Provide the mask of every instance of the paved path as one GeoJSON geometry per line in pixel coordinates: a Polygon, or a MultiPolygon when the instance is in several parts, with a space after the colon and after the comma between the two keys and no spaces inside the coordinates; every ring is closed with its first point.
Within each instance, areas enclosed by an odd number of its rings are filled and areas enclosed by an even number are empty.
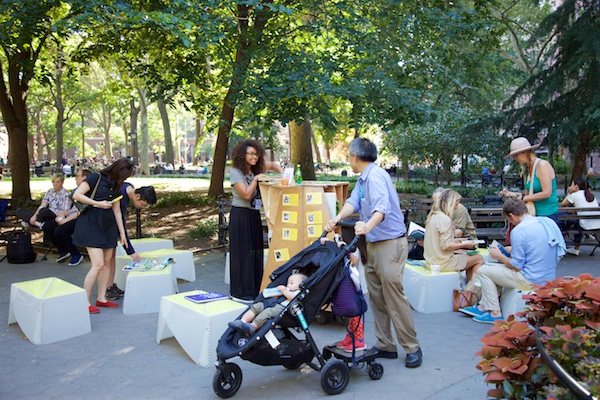
{"type": "MultiPolygon", "coordinates": [[[[168,339],[156,344],[157,314],[125,315],[119,309],[103,311],[91,316],[92,333],[52,344],[36,346],[26,339],[17,324],[2,328],[0,336],[0,399],[14,400],[19,399],[43,400],[98,399],[218,399],[211,388],[215,369],[198,366],[188,357],[174,339],[168,339]]],[[[393,399],[402,398],[416,400],[485,399],[487,390],[481,374],[475,367],[479,360],[474,354],[481,346],[479,340],[489,329],[488,325],[477,324],[457,313],[422,314],[414,312],[414,320],[424,353],[423,365],[416,369],[404,368],[404,353],[396,360],[381,360],[385,370],[381,380],[371,381],[364,370],[352,370],[349,386],[336,399],[363,398],[393,399]]],[[[307,367],[292,371],[277,366],[265,368],[239,359],[243,374],[242,386],[236,397],[242,399],[252,398],[277,399],[288,396],[299,399],[327,398],[321,388],[319,373],[307,367]]],[[[89,267],[89,260],[74,268],[55,263],[56,254],[51,254],[48,260],[26,265],[7,264],[6,260],[0,263],[0,321],[8,321],[10,283],[54,276],[81,286],[89,267]]],[[[219,251],[195,256],[197,282],[180,282],[180,291],[197,289],[229,291],[224,282],[224,256],[219,251]]],[[[568,256],[559,264],[559,275],[577,275],[585,271],[600,276],[600,254],[588,258],[591,248],[584,248],[580,257],[568,256]]],[[[319,346],[333,343],[344,336],[345,330],[334,322],[322,326],[313,321],[311,329],[319,346]]],[[[366,345],[374,343],[372,314],[366,316],[366,345]]]]}

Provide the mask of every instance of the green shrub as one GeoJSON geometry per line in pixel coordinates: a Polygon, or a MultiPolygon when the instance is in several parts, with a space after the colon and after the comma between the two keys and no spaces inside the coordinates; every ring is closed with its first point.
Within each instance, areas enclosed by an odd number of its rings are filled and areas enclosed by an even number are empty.
{"type": "Polygon", "coordinates": [[[523,296],[527,304],[526,311],[517,313],[518,317],[525,317],[528,321],[518,321],[511,316],[505,321],[496,321],[490,331],[481,340],[484,344],[482,350],[476,353],[483,358],[476,367],[485,375],[485,381],[495,387],[488,392],[488,396],[501,399],[577,399],[574,395],[552,375],[540,357],[540,351],[536,345],[534,326],[539,325],[543,333],[542,342],[550,355],[572,376],[596,396],[600,395],[600,308],[600,278],[595,278],[588,274],[582,274],[578,277],[568,277],[558,278],[543,285],[535,285],[534,291],[523,296]]]}
{"type": "Polygon", "coordinates": [[[212,216],[197,222],[196,227],[189,231],[189,236],[194,239],[200,239],[209,238],[213,236],[217,233],[218,229],[218,220],[217,216],[212,216]]]}
{"type": "Polygon", "coordinates": [[[212,205],[218,203],[214,198],[207,195],[202,195],[192,194],[184,192],[174,192],[166,195],[159,196],[157,203],[153,207],[160,208],[164,208],[176,205],[192,205],[199,206],[212,205]]]}

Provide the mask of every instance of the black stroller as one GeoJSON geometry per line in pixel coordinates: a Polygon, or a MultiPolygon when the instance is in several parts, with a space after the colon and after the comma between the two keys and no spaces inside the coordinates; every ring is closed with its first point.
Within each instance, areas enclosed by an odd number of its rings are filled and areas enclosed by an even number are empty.
{"type": "MultiPolygon", "coordinates": [[[[333,240],[320,244],[320,238],[270,274],[271,282],[268,287],[286,284],[289,276],[294,273],[301,272],[309,277],[300,286],[300,293],[274,318],[268,321],[250,338],[229,327],[220,339],[217,348],[217,370],[213,379],[213,389],[220,398],[228,398],[234,396],[242,385],[242,370],[237,364],[225,361],[238,355],[243,359],[259,365],[282,365],[288,369],[296,369],[305,363],[315,370],[321,372],[321,386],[327,394],[339,394],[345,389],[349,381],[350,366],[354,364],[351,358],[341,357],[326,349],[321,353],[309,329],[309,325],[317,315],[330,301],[333,293],[344,277],[344,258],[356,244],[359,238],[355,238],[352,242],[340,248],[333,240]],[[292,331],[299,327],[304,333],[305,339],[298,338],[292,331]],[[316,356],[318,363],[312,363],[316,356]],[[335,355],[333,360],[325,361],[335,355]]],[[[383,367],[380,363],[374,362],[375,358],[362,355],[355,362],[366,363],[368,376],[372,379],[379,379],[383,374],[383,367]]],[[[255,301],[263,301],[264,297],[260,294],[255,301]]]]}

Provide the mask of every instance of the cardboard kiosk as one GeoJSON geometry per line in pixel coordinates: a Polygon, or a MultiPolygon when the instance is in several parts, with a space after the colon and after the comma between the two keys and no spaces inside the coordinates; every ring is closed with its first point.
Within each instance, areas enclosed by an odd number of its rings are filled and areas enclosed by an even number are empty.
{"type": "Polygon", "coordinates": [[[336,215],[337,211],[343,204],[348,195],[348,182],[332,182],[306,181],[299,185],[287,186],[282,186],[280,182],[275,181],[260,182],[260,189],[271,239],[267,259],[264,270],[261,289],[265,288],[270,282],[269,276],[276,269],[292,258],[293,256],[319,238],[322,233],[327,222],[336,215]]]}

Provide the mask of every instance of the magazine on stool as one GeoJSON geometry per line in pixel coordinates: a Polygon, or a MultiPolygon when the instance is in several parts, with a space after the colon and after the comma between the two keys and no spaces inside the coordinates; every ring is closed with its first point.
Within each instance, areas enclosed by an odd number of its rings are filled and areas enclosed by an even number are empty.
{"type": "Polygon", "coordinates": [[[224,294],[217,292],[211,292],[207,293],[202,293],[191,295],[184,296],[184,298],[188,300],[198,304],[215,301],[229,299],[229,295],[224,294]]]}

